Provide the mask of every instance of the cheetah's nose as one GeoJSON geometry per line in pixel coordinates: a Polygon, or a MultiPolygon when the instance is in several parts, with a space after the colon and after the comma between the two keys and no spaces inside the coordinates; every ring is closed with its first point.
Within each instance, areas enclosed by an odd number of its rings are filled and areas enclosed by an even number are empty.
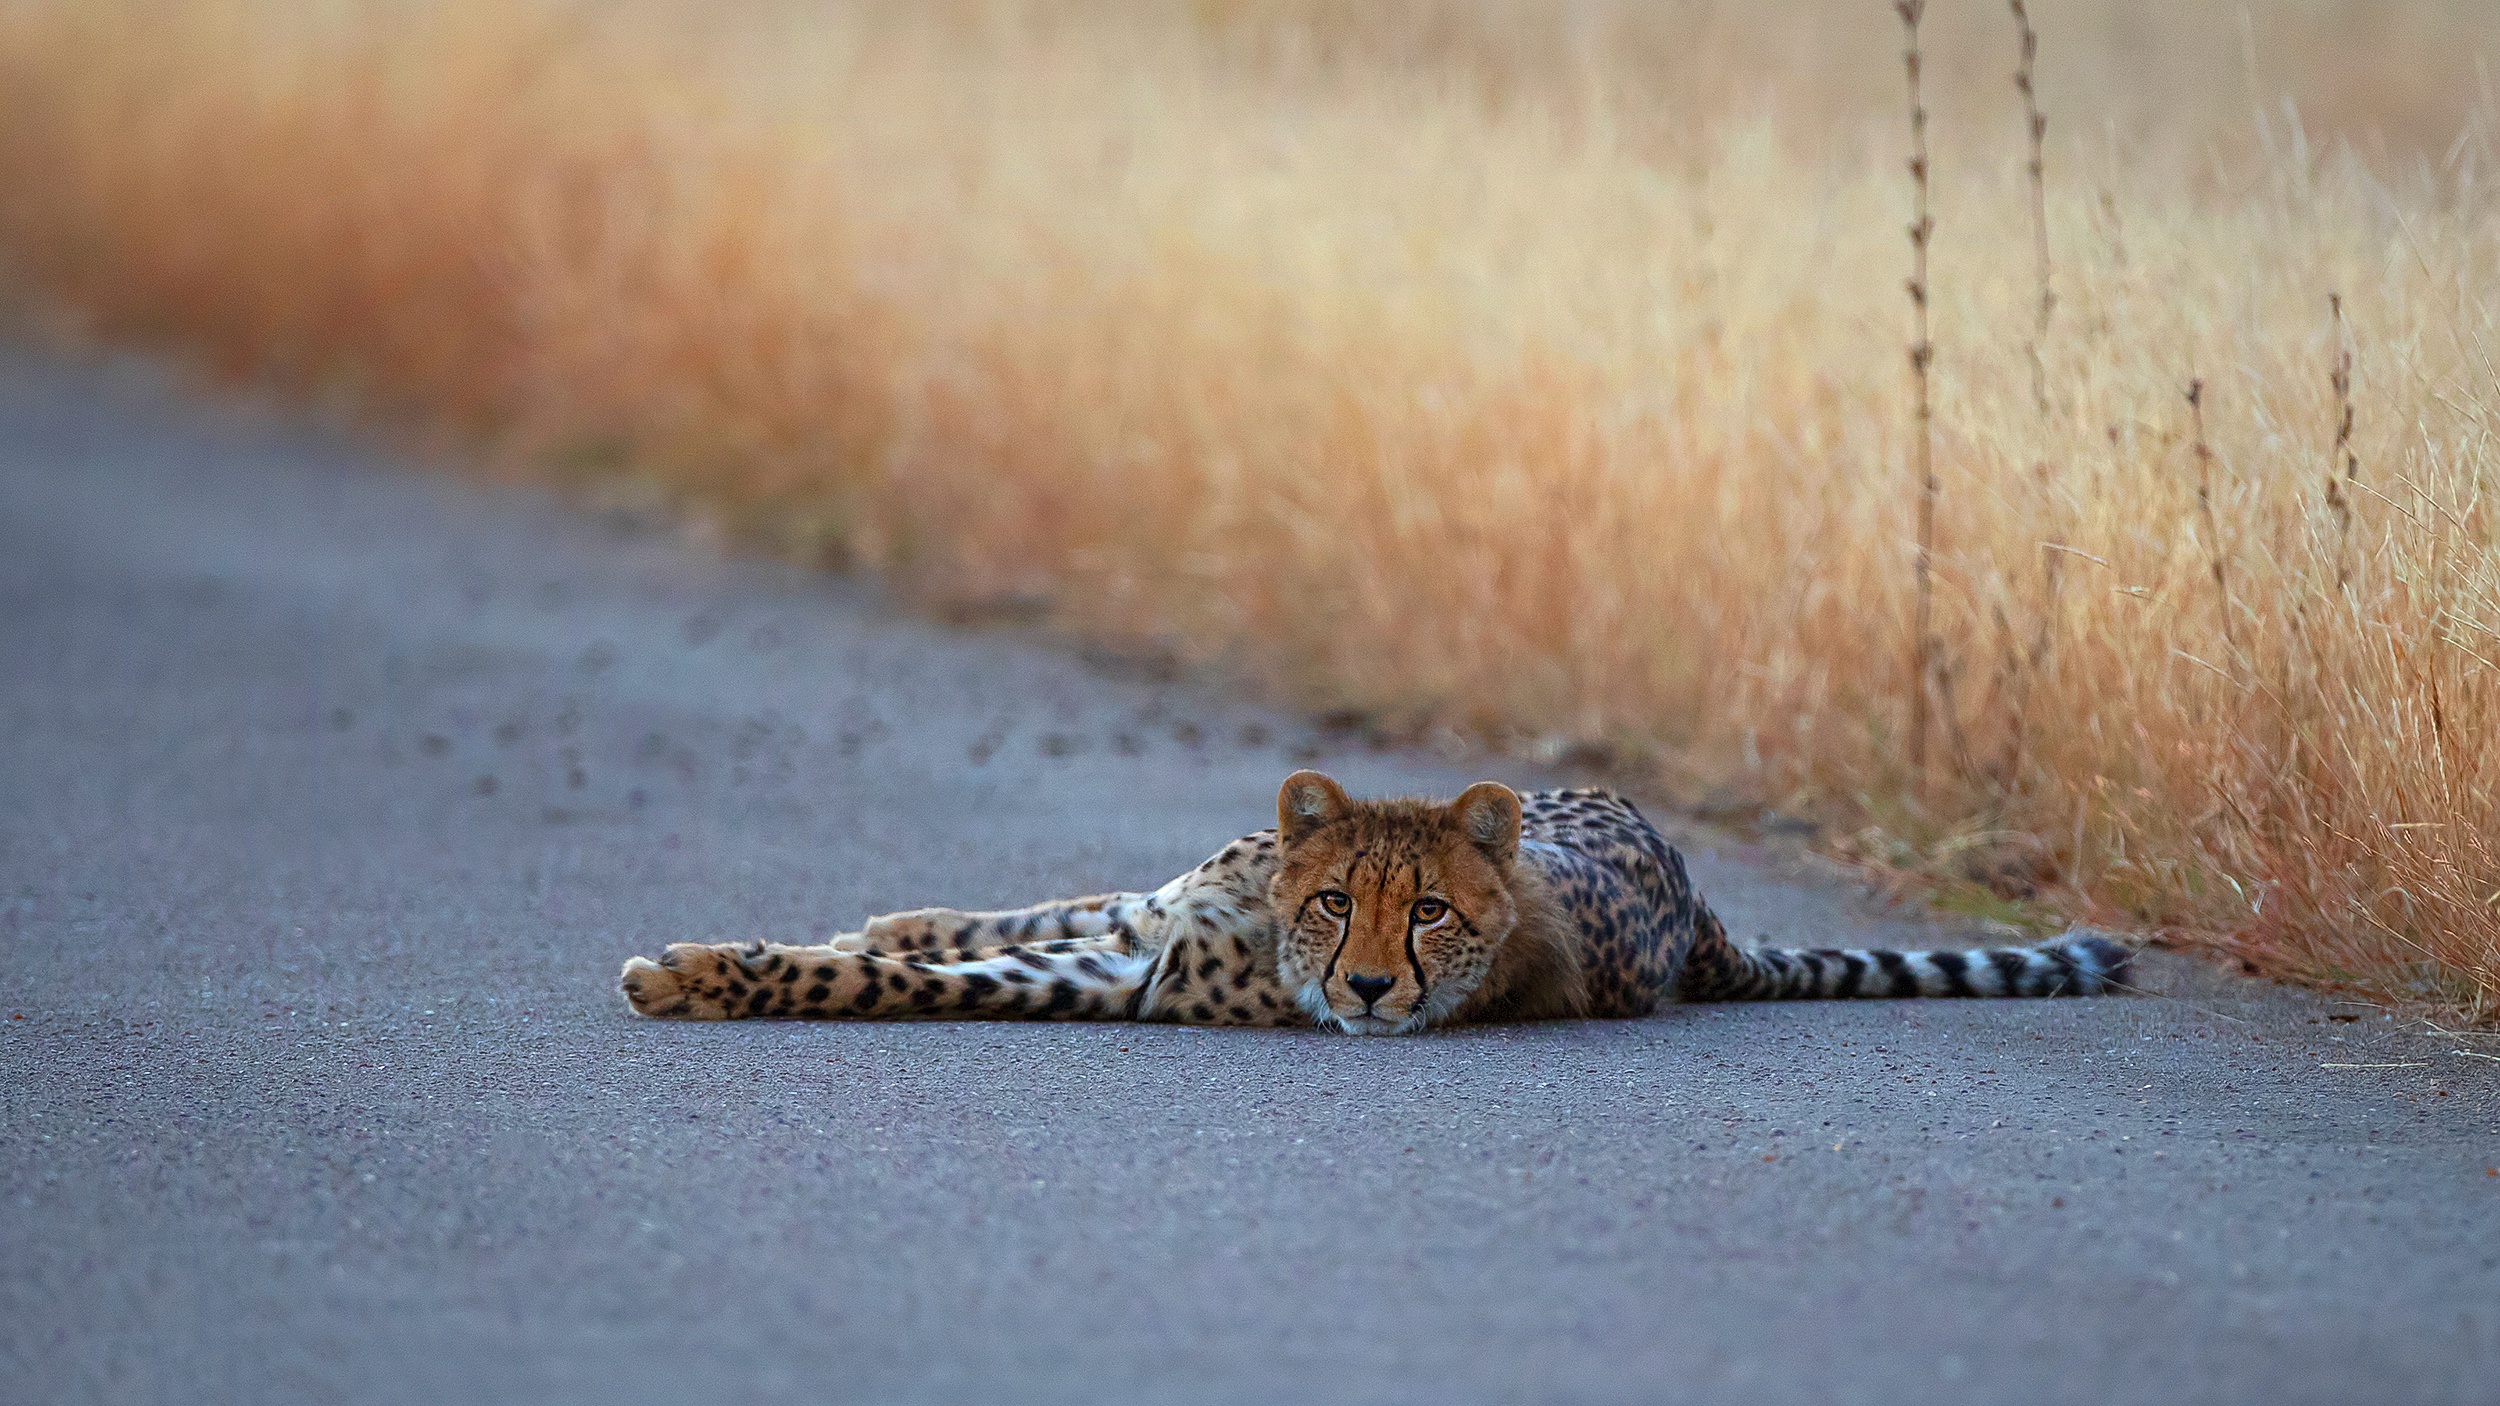
{"type": "Polygon", "coordinates": [[[1364,1003],[1367,1013],[1379,998],[1386,994],[1394,984],[1394,978],[1390,977],[1349,975],[1346,979],[1347,985],[1364,1003]]]}

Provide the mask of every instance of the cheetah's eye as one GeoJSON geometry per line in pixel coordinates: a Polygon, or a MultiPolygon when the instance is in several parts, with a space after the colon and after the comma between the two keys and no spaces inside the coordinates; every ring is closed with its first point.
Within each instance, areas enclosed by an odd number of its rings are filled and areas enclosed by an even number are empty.
{"type": "Polygon", "coordinates": [[[1328,890],[1317,895],[1317,901],[1324,912],[1331,917],[1342,918],[1349,914],[1353,905],[1350,896],[1340,891],[1328,890]]]}
{"type": "Polygon", "coordinates": [[[1417,900],[1412,909],[1412,921],[1419,926],[1430,926],[1440,921],[1449,912],[1449,906],[1445,901],[1435,898],[1425,898],[1417,900]]]}

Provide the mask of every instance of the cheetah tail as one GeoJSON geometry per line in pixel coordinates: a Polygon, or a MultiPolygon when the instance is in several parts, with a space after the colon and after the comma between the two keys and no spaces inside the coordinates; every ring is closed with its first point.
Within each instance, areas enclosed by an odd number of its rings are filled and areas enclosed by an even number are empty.
{"type": "Polygon", "coordinates": [[[2132,952],[2107,938],[2071,932],[2063,938],[2036,946],[1957,951],[1742,949],[1720,938],[1721,953],[1708,955],[1698,943],[1680,984],[1682,998],[1689,1001],[1937,997],[2044,997],[2102,995],[2127,989],[2132,952]]]}

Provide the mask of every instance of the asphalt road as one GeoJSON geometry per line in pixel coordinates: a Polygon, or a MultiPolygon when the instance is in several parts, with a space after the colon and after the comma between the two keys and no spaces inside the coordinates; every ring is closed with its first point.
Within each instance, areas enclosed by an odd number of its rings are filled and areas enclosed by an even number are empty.
{"type": "MultiPolygon", "coordinates": [[[[1312,753],[1358,788],[1453,791],[1473,770],[1346,746],[1192,687],[1103,672],[1023,636],[952,632],[897,616],[864,587],[712,556],[669,532],[394,464],[336,438],[182,400],[143,369],[70,369],[15,353],[0,362],[0,1399],[32,1402],[863,1401],[2480,1401],[2500,1397],[2500,1068],[2380,1015],[2154,958],[2144,999],[1691,1008],[1643,1021],[1471,1030],[1404,1040],[1109,1026],[647,1023],[613,989],[620,960],[682,937],[826,935],[896,906],[990,903],[1161,880],[1266,817],[1278,777],[1312,753]]],[[[1699,882],[1737,928],[1826,945],[1964,937],[1688,830],[1699,882]]]]}

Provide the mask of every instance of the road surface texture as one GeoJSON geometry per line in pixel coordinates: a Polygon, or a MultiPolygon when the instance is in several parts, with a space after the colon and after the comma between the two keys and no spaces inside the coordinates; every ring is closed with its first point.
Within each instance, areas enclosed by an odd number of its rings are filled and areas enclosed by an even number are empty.
{"type": "MultiPolygon", "coordinates": [[[[898,616],[863,586],[706,553],[680,534],[392,463],[336,437],[182,399],[147,370],[0,356],[0,1398],[31,1402],[1242,1401],[2476,1401],[2500,1395],[2500,1064],[2374,1012],[2151,958],[2152,997],[2050,1002],[1877,1002],[1677,1009],[1645,1021],[1466,1030],[1400,1040],[1102,1025],[658,1023],[631,1018],[614,987],[620,961],[678,938],[821,938],[880,910],[1153,885],[1268,817],[1280,776],[1312,756],[1362,790],[1452,791],[1476,771],[1347,744],[1189,686],[1101,671],[1020,634],[954,632],[898,616]]],[[[1687,829],[1699,882],[1735,928],[1815,946],[1970,939],[1687,829]]]]}

